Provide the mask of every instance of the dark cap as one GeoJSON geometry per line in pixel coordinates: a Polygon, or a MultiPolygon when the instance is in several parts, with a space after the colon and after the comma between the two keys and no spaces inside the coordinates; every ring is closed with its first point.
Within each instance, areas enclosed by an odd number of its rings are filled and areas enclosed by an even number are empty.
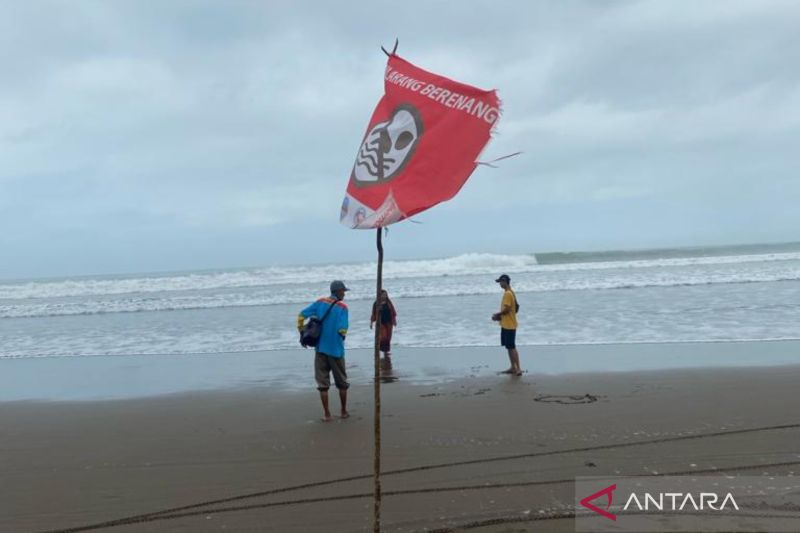
{"type": "Polygon", "coordinates": [[[500,277],[495,280],[495,281],[499,283],[499,282],[504,281],[508,283],[509,281],[510,283],[510,278],[508,275],[504,274],[503,273],[500,277]]]}
{"type": "Polygon", "coordinates": [[[349,291],[349,290],[345,285],[343,281],[340,280],[336,280],[332,282],[331,281],[330,288],[331,293],[335,292],[339,290],[349,291]]]}

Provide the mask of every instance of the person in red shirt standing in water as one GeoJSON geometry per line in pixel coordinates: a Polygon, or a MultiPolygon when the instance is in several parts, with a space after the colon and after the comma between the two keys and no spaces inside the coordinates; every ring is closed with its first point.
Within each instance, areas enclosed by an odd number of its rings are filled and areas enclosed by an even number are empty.
{"type": "Polygon", "coordinates": [[[397,314],[394,306],[386,290],[382,290],[380,300],[373,304],[370,326],[370,330],[377,321],[380,329],[380,350],[384,355],[384,364],[386,369],[391,369],[391,341],[393,329],[397,324],[397,314]]]}

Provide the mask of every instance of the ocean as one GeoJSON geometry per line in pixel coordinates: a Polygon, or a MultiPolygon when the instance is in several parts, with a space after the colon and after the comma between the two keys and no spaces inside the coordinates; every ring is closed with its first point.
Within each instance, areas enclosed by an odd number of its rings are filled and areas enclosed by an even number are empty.
{"type": "MultiPolygon", "coordinates": [[[[518,345],[653,343],[736,340],[800,339],[800,243],[792,244],[511,255],[472,253],[453,257],[385,262],[385,286],[397,307],[399,324],[394,336],[394,348],[425,347],[496,346],[500,335],[490,316],[499,306],[501,292],[494,280],[500,273],[509,273],[520,304],[518,345]]],[[[373,343],[368,318],[375,285],[375,262],[344,263],[165,273],[77,277],[58,279],[0,281],[0,358],[73,357],[107,355],[236,353],[300,348],[295,327],[297,313],[310,301],[326,294],[331,279],[343,279],[351,289],[346,300],[350,308],[349,348],[367,348],[373,343]]]]}

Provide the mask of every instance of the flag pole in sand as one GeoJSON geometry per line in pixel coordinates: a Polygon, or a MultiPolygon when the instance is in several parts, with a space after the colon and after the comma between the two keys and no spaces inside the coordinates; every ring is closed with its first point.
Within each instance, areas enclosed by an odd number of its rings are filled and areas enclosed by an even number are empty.
{"type": "MultiPolygon", "coordinates": [[[[380,341],[381,333],[380,320],[377,320],[374,341],[374,470],[373,474],[374,480],[373,511],[373,532],[380,533],[381,487],[380,475],[381,461],[381,433],[380,370],[380,341]]],[[[382,290],[383,250],[382,239],[382,227],[377,227],[376,240],[378,253],[377,272],[376,302],[380,302],[382,290]]],[[[379,319],[381,310],[376,308],[379,319]]]]}
{"type": "MultiPolygon", "coordinates": [[[[378,226],[376,230],[376,244],[378,253],[375,309],[376,313],[376,322],[374,342],[374,444],[373,479],[374,483],[373,496],[373,533],[380,533],[381,489],[380,473],[381,465],[381,413],[380,390],[381,377],[380,360],[380,341],[381,329],[379,305],[382,291],[383,250],[382,239],[382,227],[378,226]]],[[[378,169],[379,176],[383,180],[383,153],[379,150],[378,155],[379,160],[378,169]]],[[[395,54],[399,43],[399,39],[396,39],[391,55],[385,48],[381,47],[384,53],[389,57],[395,54]]]]}

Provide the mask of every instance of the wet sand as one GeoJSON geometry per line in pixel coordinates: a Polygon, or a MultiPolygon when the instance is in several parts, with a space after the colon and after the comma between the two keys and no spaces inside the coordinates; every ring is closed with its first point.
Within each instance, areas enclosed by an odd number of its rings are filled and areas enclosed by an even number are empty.
{"type": "MultiPolygon", "coordinates": [[[[576,476],[619,475],[697,471],[741,472],[744,466],[748,475],[800,473],[800,416],[797,399],[800,365],[765,368],[707,369],[512,377],[487,374],[438,384],[414,385],[401,381],[383,385],[383,531],[417,531],[492,523],[470,531],[542,531],[543,523],[532,518],[573,511],[573,481],[576,476]]],[[[372,388],[363,382],[351,388],[350,420],[322,424],[316,391],[290,391],[259,387],[177,394],[148,398],[87,402],[0,402],[0,531],[18,532],[63,530],[186,506],[198,506],[96,531],[237,532],[274,531],[288,532],[365,531],[371,528],[372,388]],[[311,486],[295,490],[281,490],[304,484],[311,486]]],[[[574,521],[568,518],[545,521],[547,531],[574,531],[574,521]]]]}

